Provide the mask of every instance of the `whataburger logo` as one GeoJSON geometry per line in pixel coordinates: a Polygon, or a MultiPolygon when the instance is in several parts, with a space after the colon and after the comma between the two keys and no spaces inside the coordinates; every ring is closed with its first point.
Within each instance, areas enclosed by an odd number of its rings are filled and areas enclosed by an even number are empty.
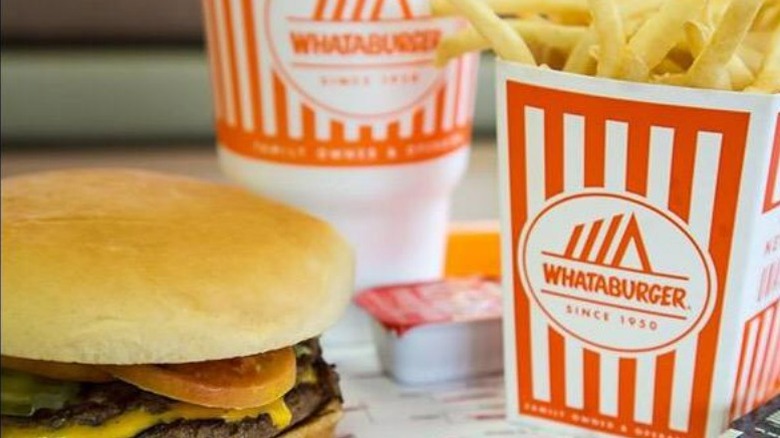
{"type": "Polygon", "coordinates": [[[551,320],[565,331],[584,341],[601,348],[626,352],[639,352],[665,348],[700,328],[707,318],[714,303],[714,278],[711,262],[679,219],[648,204],[637,197],[605,193],[584,193],[559,199],[549,204],[526,226],[518,248],[521,259],[518,264],[527,291],[551,320]]]}
{"type": "MultiPolygon", "coordinates": [[[[585,224],[575,225],[564,253],[542,252],[548,261],[543,262],[545,284],[549,289],[541,290],[544,293],[612,306],[617,305],[598,300],[598,295],[616,298],[626,302],[624,309],[634,309],[630,303],[645,303],[651,305],[659,311],[636,308],[637,313],[645,313],[684,320],[689,317],[690,306],[686,302],[688,277],[675,274],[658,272],[652,268],[649,255],[635,215],[626,218],[622,214],[611,217],[606,238],[596,253],[587,242],[577,255],[575,249],[580,241],[585,224]],[[638,268],[626,266],[625,260],[630,249],[634,251],[638,260],[638,268]],[[583,299],[579,294],[569,295],[552,290],[560,288],[576,293],[581,291],[592,296],[583,299]],[[625,218],[627,223],[621,237],[617,240],[614,232],[619,228],[625,218]],[[614,241],[616,243],[614,255],[607,264],[605,258],[614,241]],[[580,262],[584,267],[568,266],[562,263],[568,261],[580,262]],[[609,274],[593,271],[592,265],[607,270],[609,274]],[[654,280],[632,277],[637,272],[654,280]]],[[[592,242],[604,223],[603,218],[589,224],[590,228],[588,241],[592,242]]]]}
{"type": "Polygon", "coordinates": [[[443,70],[433,66],[436,47],[444,34],[454,32],[460,23],[452,19],[441,19],[423,16],[406,0],[269,0],[265,3],[264,25],[271,56],[281,75],[303,96],[320,108],[328,110],[338,116],[380,118],[396,116],[402,111],[410,109],[427,97],[441,84],[444,77],[443,70]]]}
{"type": "MultiPolygon", "coordinates": [[[[392,55],[430,53],[434,51],[442,35],[442,30],[430,26],[420,29],[392,29],[384,32],[376,31],[366,32],[350,30],[350,24],[359,23],[364,14],[365,2],[357,2],[351,11],[346,11],[346,0],[339,0],[329,17],[342,24],[341,28],[324,30],[312,29],[293,29],[290,33],[294,54],[299,56],[336,55],[344,56],[351,55],[384,56],[392,55]]],[[[327,23],[326,9],[328,2],[324,0],[319,0],[311,18],[314,22],[327,23]]],[[[410,20],[414,18],[407,0],[397,0],[397,7],[400,13],[400,18],[410,20]]],[[[373,4],[368,20],[375,22],[381,21],[381,12],[385,6],[381,0],[373,4]]]]}

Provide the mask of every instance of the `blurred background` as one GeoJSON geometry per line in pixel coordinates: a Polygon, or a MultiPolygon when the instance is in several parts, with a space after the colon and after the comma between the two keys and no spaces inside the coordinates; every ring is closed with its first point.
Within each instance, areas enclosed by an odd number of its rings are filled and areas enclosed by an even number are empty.
{"type": "MultiPolygon", "coordinates": [[[[210,92],[201,23],[201,2],[194,0],[1,0],[0,5],[2,48],[0,54],[1,96],[0,129],[3,147],[105,144],[158,144],[197,143],[211,146],[213,138],[210,92]]],[[[492,137],[494,130],[493,77],[490,56],[483,57],[476,114],[476,135],[492,137]]]]}

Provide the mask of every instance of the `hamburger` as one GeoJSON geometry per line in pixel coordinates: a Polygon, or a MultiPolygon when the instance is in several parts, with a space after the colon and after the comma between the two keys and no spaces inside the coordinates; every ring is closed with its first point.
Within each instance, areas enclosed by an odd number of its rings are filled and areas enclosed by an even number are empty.
{"type": "Polygon", "coordinates": [[[341,413],[341,398],[335,369],[324,361],[317,337],[338,319],[350,299],[353,283],[353,255],[345,241],[326,223],[293,209],[230,186],[155,173],[121,169],[55,171],[2,180],[2,288],[0,309],[2,368],[2,437],[19,437],[220,437],[295,438],[331,436],[341,413]]]}

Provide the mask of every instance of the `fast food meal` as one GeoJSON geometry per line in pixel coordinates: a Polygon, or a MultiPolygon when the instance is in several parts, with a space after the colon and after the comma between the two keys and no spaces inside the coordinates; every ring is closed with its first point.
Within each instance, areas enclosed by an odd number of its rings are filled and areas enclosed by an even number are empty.
{"type": "Polygon", "coordinates": [[[432,0],[432,14],[439,16],[461,14],[471,22],[471,26],[441,40],[437,52],[436,64],[441,65],[466,52],[491,48],[504,60],[570,72],[632,81],[761,93],[780,93],[780,0],[658,0],[642,1],[620,0],[432,0]]]}
{"type": "Polygon", "coordinates": [[[340,316],[352,292],[353,260],[350,248],[330,226],[298,211],[229,186],[149,172],[120,169],[62,170],[2,180],[2,437],[34,437],[318,437],[331,435],[342,410],[337,374],[322,358],[317,337],[340,316]]]}

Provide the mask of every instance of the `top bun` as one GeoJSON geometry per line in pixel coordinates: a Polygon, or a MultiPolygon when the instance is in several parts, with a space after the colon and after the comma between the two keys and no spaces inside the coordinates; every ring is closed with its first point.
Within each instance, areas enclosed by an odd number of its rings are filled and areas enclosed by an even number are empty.
{"type": "Polygon", "coordinates": [[[246,356],[291,345],[320,334],[338,319],[350,299],[353,283],[353,255],[346,242],[326,223],[286,206],[256,196],[238,188],[181,177],[124,169],[54,171],[2,180],[2,283],[0,328],[2,355],[32,359],[93,364],[141,364],[192,362],[246,356]]]}

